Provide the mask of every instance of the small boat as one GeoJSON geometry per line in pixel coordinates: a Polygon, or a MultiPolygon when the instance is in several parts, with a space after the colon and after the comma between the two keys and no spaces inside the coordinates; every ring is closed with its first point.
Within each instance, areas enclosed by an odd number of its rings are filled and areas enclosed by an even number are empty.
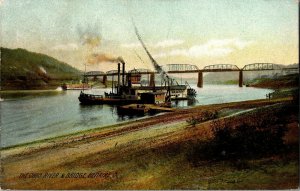
{"type": "Polygon", "coordinates": [[[143,115],[149,112],[150,110],[150,108],[145,106],[144,104],[129,104],[131,105],[119,106],[118,105],[117,110],[118,114],[125,115],[143,115]]]}
{"type": "Polygon", "coordinates": [[[88,90],[92,88],[92,86],[88,84],[84,83],[80,84],[64,84],[61,86],[63,90],[88,90]]]}

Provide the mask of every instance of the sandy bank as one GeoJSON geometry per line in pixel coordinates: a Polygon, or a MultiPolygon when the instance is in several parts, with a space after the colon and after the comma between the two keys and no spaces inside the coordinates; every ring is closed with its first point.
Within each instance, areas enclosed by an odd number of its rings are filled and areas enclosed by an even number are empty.
{"type": "MultiPolygon", "coordinates": [[[[46,172],[64,172],[75,171],[86,172],[103,171],[101,165],[109,161],[118,160],[122,157],[126,156],[130,153],[136,153],[142,150],[160,147],[174,143],[179,143],[183,141],[197,139],[206,139],[211,136],[210,125],[210,121],[198,124],[193,128],[185,121],[193,116],[198,115],[202,112],[210,110],[219,112],[222,117],[234,117],[245,114],[242,112],[253,112],[253,108],[262,107],[291,101],[291,98],[284,99],[264,100],[259,100],[200,106],[189,109],[178,110],[174,112],[122,124],[96,129],[75,134],[46,140],[2,150],[1,155],[5,185],[11,188],[37,188],[59,188],[50,186],[54,182],[62,182],[66,183],[64,188],[80,188],[69,182],[67,183],[62,180],[57,179],[53,180],[38,179],[41,185],[35,185],[36,180],[28,179],[19,179],[20,173],[37,172],[45,173],[46,172]],[[92,166],[86,165],[96,161],[99,166],[92,166]]],[[[77,184],[88,184],[85,180],[78,180],[77,184]]]]}

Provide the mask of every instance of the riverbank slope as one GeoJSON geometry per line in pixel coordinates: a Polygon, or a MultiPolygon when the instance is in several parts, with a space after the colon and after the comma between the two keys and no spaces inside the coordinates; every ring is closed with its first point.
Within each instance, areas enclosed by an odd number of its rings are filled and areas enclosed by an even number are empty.
{"type": "Polygon", "coordinates": [[[174,112],[132,122],[84,132],[6,149],[1,150],[1,159],[3,171],[2,188],[19,189],[276,189],[298,188],[298,182],[298,111],[291,98],[282,98],[269,100],[259,100],[200,106],[189,109],[178,110],[174,112]],[[238,124],[262,111],[269,112],[289,108],[282,118],[286,118],[287,131],[284,136],[286,148],[282,152],[236,160],[228,160],[209,158],[195,158],[193,153],[199,149],[199,145],[205,145],[215,138],[212,124],[217,121],[221,121],[227,118],[238,124]],[[218,113],[216,117],[191,124],[192,119],[207,112],[218,113]]]}

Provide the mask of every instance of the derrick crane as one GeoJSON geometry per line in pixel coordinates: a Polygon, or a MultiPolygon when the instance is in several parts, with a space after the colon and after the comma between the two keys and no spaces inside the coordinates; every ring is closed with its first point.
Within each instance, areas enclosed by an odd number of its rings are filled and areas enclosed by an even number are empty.
{"type": "MultiPolygon", "coordinates": [[[[152,63],[156,71],[160,73],[161,77],[167,86],[167,97],[166,102],[169,103],[171,102],[171,94],[170,85],[173,85],[173,81],[175,81],[178,86],[178,82],[174,79],[170,78],[168,75],[156,61],[152,56],[148,50],[142,39],[134,22],[132,18],[132,22],[134,27],[135,33],[142,46],[152,63]]],[[[194,99],[194,98],[196,95],[196,91],[192,88],[190,86],[186,80],[185,84],[187,88],[187,93],[189,97],[189,99],[194,99]]],[[[154,92],[155,90],[155,84],[154,86],[154,92]]]]}
{"type": "MultiPolygon", "coordinates": [[[[155,59],[152,56],[148,50],[141,37],[136,26],[135,26],[134,22],[132,22],[135,30],[135,34],[137,35],[138,39],[142,45],[143,48],[148,56],[156,71],[160,74],[161,74],[162,79],[168,84],[167,87],[168,87],[167,90],[166,102],[169,103],[171,102],[171,98],[170,83],[173,79],[170,78],[167,74],[162,68],[163,67],[159,66],[155,59]]],[[[155,87],[155,82],[154,84],[154,89],[155,87]]]]}
{"type": "Polygon", "coordinates": [[[154,59],[148,50],[143,41],[139,33],[138,32],[137,27],[134,25],[135,32],[138,38],[138,39],[142,45],[144,49],[151,61],[151,62],[153,65],[155,69],[156,70],[160,73],[165,75],[167,76],[166,72],[163,70],[161,66],[159,66],[155,59],[154,59]]]}

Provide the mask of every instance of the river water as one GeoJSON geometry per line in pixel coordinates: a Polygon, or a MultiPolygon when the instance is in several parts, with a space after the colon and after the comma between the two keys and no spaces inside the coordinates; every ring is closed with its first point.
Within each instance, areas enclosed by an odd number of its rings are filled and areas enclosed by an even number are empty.
{"type": "MultiPolygon", "coordinates": [[[[135,120],[141,117],[135,116],[122,116],[118,115],[116,107],[107,105],[94,105],[88,106],[80,105],[78,99],[80,91],[68,91],[31,91],[8,93],[2,93],[1,96],[5,101],[0,101],[1,116],[0,120],[1,126],[1,147],[6,147],[29,142],[76,132],[119,123],[130,120],[135,120]]],[[[202,88],[197,88],[194,84],[192,87],[196,89],[197,93],[196,101],[191,103],[186,101],[182,101],[171,103],[176,107],[190,107],[196,105],[201,105],[249,100],[266,98],[266,94],[272,92],[272,90],[247,87],[240,88],[236,85],[206,85],[202,88]]],[[[109,92],[111,89],[97,89],[86,91],[92,93],[101,94],[105,91],[109,92]]]]}

